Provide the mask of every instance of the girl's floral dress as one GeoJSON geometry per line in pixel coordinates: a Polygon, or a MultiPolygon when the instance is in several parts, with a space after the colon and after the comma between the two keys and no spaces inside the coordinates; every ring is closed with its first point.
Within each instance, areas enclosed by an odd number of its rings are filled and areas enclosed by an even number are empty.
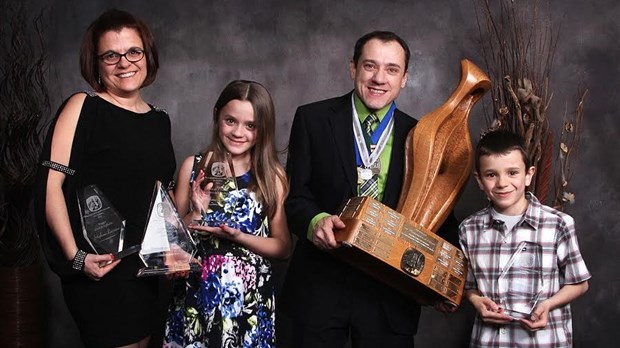
{"type": "MultiPolygon", "coordinates": [[[[202,273],[191,273],[189,278],[176,280],[174,286],[173,301],[169,309],[166,326],[164,347],[275,347],[275,335],[274,331],[275,317],[274,287],[270,262],[265,258],[252,252],[244,247],[224,239],[219,239],[208,235],[194,234],[198,247],[197,258],[202,262],[202,273]]],[[[247,191],[247,186],[250,180],[250,172],[236,178],[238,189],[229,194],[222,204],[220,213],[226,214],[242,232],[260,236],[269,236],[268,222],[260,203],[256,201],[254,193],[247,191]]],[[[196,156],[195,164],[201,160],[200,156],[196,156]]]]}

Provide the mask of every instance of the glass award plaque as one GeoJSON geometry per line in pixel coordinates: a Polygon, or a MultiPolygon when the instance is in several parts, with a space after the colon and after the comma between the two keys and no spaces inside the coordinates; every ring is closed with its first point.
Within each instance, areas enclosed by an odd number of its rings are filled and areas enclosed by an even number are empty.
{"type": "Polygon", "coordinates": [[[108,199],[96,185],[88,185],[77,192],[79,210],[82,226],[82,231],[86,240],[94,251],[98,254],[114,254],[116,258],[121,258],[138,250],[136,246],[123,250],[125,233],[125,221],[116,210],[108,199]]]}
{"type": "Polygon", "coordinates": [[[536,305],[543,290],[542,249],[541,245],[534,243],[525,241],[520,243],[501,273],[498,282],[500,297],[500,304],[505,310],[507,314],[517,319],[529,318],[536,305]]]}
{"type": "Polygon", "coordinates": [[[234,171],[231,154],[226,152],[210,151],[207,156],[203,170],[206,177],[201,184],[203,188],[211,182],[210,195],[210,199],[208,209],[203,215],[203,224],[209,226],[219,226],[223,224],[233,227],[238,228],[238,224],[233,221],[232,216],[233,211],[229,211],[225,208],[230,205],[230,193],[238,188],[234,171]]]}
{"type": "Polygon", "coordinates": [[[194,255],[196,251],[195,243],[187,227],[178,213],[168,193],[158,180],[155,187],[142,243],[139,255],[145,266],[138,271],[138,276],[162,275],[182,271],[201,271],[201,266],[195,262],[194,255]]]}

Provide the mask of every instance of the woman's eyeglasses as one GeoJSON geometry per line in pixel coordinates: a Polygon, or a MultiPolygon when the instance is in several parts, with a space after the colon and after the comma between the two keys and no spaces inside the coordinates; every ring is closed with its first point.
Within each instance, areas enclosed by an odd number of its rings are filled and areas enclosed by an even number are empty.
{"type": "Polygon", "coordinates": [[[134,63],[139,61],[143,58],[145,54],[144,50],[137,48],[133,48],[122,54],[113,51],[109,51],[97,56],[104,63],[108,65],[113,65],[118,64],[122,57],[124,57],[130,62],[134,63]]]}

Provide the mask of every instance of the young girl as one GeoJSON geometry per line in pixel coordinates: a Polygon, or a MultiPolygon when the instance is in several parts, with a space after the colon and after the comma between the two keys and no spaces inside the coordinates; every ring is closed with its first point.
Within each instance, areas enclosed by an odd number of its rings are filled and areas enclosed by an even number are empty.
{"type": "Polygon", "coordinates": [[[275,146],[275,114],[272,100],[267,90],[260,83],[238,80],[228,84],[221,93],[214,108],[212,142],[205,153],[186,158],[180,169],[175,194],[178,212],[190,226],[198,246],[197,258],[202,264],[202,273],[191,273],[187,279],[178,278],[175,284],[173,299],[166,322],[165,347],[275,347],[275,316],[274,287],[269,258],[288,258],[292,250],[283,204],[288,188],[285,171],[278,161],[275,146]],[[224,225],[213,227],[195,225],[190,222],[203,219],[201,212],[207,211],[210,199],[209,184],[202,188],[204,160],[207,150],[231,153],[238,189],[230,193],[236,195],[235,220],[240,223],[234,228],[224,225]]]}

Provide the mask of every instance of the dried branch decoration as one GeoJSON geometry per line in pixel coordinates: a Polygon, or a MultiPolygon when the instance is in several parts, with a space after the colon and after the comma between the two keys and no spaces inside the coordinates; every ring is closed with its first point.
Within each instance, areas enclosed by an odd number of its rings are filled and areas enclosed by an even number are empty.
{"type": "Polygon", "coordinates": [[[584,112],[584,100],[589,90],[579,87],[577,94],[579,98],[577,105],[573,113],[573,117],[569,119],[567,111],[565,112],[564,122],[560,134],[558,158],[556,163],[557,171],[555,186],[555,194],[553,204],[554,207],[562,207],[567,203],[572,204],[575,200],[575,194],[569,191],[567,186],[573,174],[572,164],[572,160],[571,156],[575,154],[578,148],[582,128],[582,124],[584,112]]]}
{"type": "Polygon", "coordinates": [[[41,148],[41,135],[49,117],[50,105],[46,80],[49,63],[44,49],[43,33],[46,29],[42,27],[45,11],[41,10],[33,20],[28,17],[26,3],[17,1],[0,1],[0,12],[5,20],[0,27],[0,222],[0,266],[25,266],[33,263],[38,257],[39,252],[34,225],[31,218],[32,191],[39,153],[41,148]]]}
{"type": "Polygon", "coordinates": [[[556,167],[552,171],[554,145],[553,132],[550,128],[550,116],[548,111],[553,95],[549,88],[549,84],[556,47],[559,40],[559,32],[555,31],[550,17],[543,17],[543,13],[550,14],[549,7],[543,11],[539,0],[526,1],[517,3],[513,0],[473,0],[480,39],[479,45],[490,77],[495,83],[492,93],[492,113],[487,112],[486,118],[489,129],[507,129],[519,134],[524,138],[527,153],[533,165],[537,166],[537,172],[529,188],[543,203],[547,202],[552,182],[556,187],[552,205],[562,210],[565,203],[574,201],[574,196],[566,191],[571,174],[570,155],[578,146],[580,128],[575,125],[580,125],[583,114],[583,102],[586,92],[580,91],[579,103],[575,115],[577,121],[565,121],[566,126],[561,131],[559,155],[556,167]]]}

